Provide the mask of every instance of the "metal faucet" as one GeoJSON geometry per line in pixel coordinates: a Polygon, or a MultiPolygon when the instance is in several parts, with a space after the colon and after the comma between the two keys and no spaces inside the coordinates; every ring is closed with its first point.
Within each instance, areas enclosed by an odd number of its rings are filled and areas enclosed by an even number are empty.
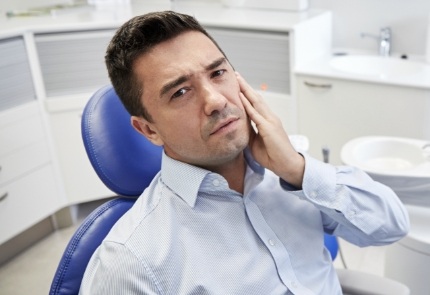
{"type": "Polygon", "coordinates": [[[389,56],[391,52],[391,36],[392,38],[391,30],[389,27],[385,27],[380,29],[380,38],[379,54],[382,56],[389,56]]]}
{"type": "Polygon", "coordinates": [[[379,36],[373,35],[374,34],[361,33],[361,37],[371,37],[377,39],[379,44],[379,55],[384,56],[389,56],[391,52],[391,45],[392,33],[390,28],[388,27],[384,27],[380,29],[380,33],[379,36]]]}

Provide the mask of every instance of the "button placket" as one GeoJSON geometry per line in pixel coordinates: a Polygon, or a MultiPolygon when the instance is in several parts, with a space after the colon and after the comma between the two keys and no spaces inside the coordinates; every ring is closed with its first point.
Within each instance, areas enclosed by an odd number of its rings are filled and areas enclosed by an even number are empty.
{"type": "Polygon", "coordinates": [[[270,246],[276,246],[276,240],[272,239],[269,239],[268,242],[270,246]]]}

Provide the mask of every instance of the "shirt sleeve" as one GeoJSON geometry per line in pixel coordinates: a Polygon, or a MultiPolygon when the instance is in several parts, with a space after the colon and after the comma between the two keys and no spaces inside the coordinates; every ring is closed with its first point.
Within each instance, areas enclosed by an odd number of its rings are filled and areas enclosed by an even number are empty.
{"type": "Polygon", "coordinates": [[[81,285],[79,295],[105,295],[109,294],[122,295],[145,294],[149,295],[162,294],[159,289],[155,277],[142,261],[141,261],[122,244],[111,242],[103,242],[93,255],[86,269],[81,285]]]}
{"type": "Polygon", "coordinates": [[[305,171],[302,190],[296,190],[287,183],[281,179],[281,186],[295,195],[311,203],[321,211],[324,229],[327,233],[336,235],[358,246],[383,245],[394,242],[406,235],[409,230],[409,219],[407,211],[393,190],[382,184],[371,179],[369,175],[357,168],[348,166],[335,166],[321,162],[303,153],[305,160],[305,171]]]}

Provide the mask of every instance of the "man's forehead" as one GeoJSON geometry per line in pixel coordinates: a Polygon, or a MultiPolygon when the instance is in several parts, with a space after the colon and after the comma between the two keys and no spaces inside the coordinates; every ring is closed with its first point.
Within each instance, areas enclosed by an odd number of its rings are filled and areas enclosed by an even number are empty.
{"type": "Polygon", "coordinates": [[[150,50],[139,57],[134,64],[136,74],[145,80],[145,85],[147,80],[154,82],[163,82],[160,80],[170,80],[183,75],[192,75],[198,72],[207,71],[215,63],[222,59],[226,60],[223,54],[213,42],[212,40],[202,33],[197,31],[187,31],[173,38],[156,45],[150,50]]]}

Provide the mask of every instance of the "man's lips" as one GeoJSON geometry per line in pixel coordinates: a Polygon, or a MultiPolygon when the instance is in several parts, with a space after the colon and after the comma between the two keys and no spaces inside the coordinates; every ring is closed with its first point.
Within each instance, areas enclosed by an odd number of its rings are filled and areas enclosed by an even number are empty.
{"type": "Polygon", "coordinates": [[[230,125],[232,123],[237,121],[239,119],[235,117],[233,117],[222,121],[216,125],[213,129],[213,131],[209,134],[212,135],[224,129],[230,125]]]}

